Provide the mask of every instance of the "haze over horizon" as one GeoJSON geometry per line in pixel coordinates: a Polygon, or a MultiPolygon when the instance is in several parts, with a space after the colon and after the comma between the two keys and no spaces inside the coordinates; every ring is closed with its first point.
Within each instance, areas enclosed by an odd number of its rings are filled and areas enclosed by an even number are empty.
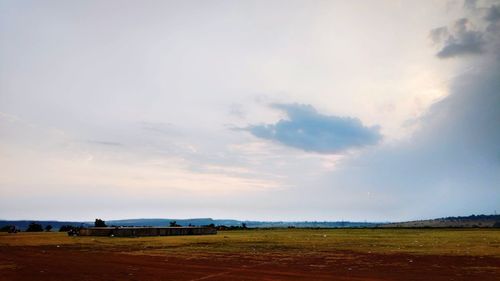
{"type": "Polygon", "coordinates": [[[146,1],[4,1],[0,3],[0,219],[77,220],[143,218],[203,218],[272,221],[397,221],[500,212],[500,0],[436,1],[146,1]]]}

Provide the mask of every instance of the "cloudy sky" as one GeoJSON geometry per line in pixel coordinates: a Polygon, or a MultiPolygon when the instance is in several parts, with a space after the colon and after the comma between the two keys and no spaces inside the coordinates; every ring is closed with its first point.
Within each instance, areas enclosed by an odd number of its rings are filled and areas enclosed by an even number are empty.
{"type": "Polygon", "coordinates": [[[500,212],[500,1],[398,1],[394,0],[320,1],[20,1],[0,0],[0,219],[64,219],[79,220],[157,217],[179,218],[202,217],[271,220],[333,220],[385,221],[500,212]]]}

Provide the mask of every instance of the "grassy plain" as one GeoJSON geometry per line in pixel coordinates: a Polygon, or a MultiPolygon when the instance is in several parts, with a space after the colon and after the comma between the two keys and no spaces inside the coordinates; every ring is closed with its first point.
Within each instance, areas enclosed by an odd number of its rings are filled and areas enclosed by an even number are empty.
{"type": "Polygon", "coordinates": [[[69,237],[64,233],[34,233],[0,234],[0,280],[91,280],[291,280],[496,280],[500,275],[500,231],[493,229],[267,229],[255,229],[242,231],[221,231],[216,235],[124,238],[112,237],[69,237]]]}
{"type": "Polygon", "coordinates": [[[138,251],[143,252],[147,251],[159,254],[163,251],[170,253],[184,254],[191,254],[196,252],[220,253],[282,252],[307,252],[344,250],[365,253],[402,253],[428,255],[452,255],[491,256],[500,257],[500,230],[492,229],[269,229],[260,230],[230,231],[221,231],[216,235],[123,238],[97,237],[69,237],[64,233],[36,233],[0,234],[0,246],[31,246],[70,245],[85,248],[98,249],[102,248],[119,250],[123,248],[130,252],[138,251]]]}

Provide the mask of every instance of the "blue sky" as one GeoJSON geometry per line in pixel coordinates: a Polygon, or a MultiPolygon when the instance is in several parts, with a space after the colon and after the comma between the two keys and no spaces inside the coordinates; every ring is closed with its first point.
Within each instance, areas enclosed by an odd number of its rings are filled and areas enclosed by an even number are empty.
{"type": "Polygon", "coordinates": [[[28,1],[0,1],[0,204],[0,219],[107,219],[153,217],[205,217],[268,220],[354,220],[385,221],[500,212],[500,53],[500,3],[496,1],[360,1],[274,1],[28,1]]]}

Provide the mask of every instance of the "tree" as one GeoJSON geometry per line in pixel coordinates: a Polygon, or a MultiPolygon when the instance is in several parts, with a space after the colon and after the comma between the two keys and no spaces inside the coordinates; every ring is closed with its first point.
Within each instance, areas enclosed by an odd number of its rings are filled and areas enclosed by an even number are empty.
{"type": "Polygon", "coordinates": [[[176,223],[178,222],[175,221],[171,221],[170,223],[170,227],[180,227],[180,225],[176,223]]]}
{"type": "Polygon", "coordinates": [[[6,225],[0,228],[0,232],[6,232],[13,233],[17,231],[15,230],[17,230],[15,225],[6,225]]]}
{"type": "Polygon", "coordinates": [[[97,227],[107,227],[107,226],[104,220],[103,220],[96,218],[95,221],[94,226],[97,227]]]}
{"type": "Polygon", "coordinates": [[[50,225],[46,225],[45,227],[45,231],[50,232],[53,227],[51,226],[53,225],[48,224],[50,225]]]}
{"type": "Polygon", "coordinates": [[[42,225],[34,222],[31,222],[26,230],[28,232],[42,232],[43,230],[43,229],[42,225]]]}
{"type": "Polygon", "coordinates": [[[67,232],[76,228],[77,227],[75,227],[71,225],[63,225],[59,228],[59,232],[67,232]]]}

